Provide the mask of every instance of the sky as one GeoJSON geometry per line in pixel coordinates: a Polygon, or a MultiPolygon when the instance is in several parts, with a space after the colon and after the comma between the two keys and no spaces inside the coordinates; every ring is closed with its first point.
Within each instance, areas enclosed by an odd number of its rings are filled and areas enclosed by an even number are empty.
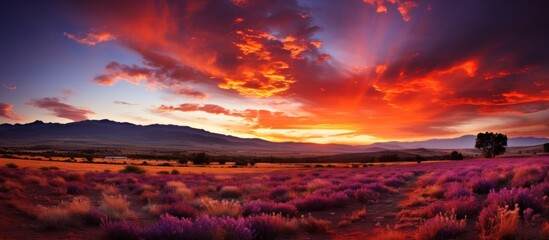
{"type": "Polygon", "coordinates": [[[288,141],[361,145],[394,140],[405,141],[453,137],[487,131],[502,132],[511,137],[528,136],[549,137],[549,18],[546,1],[469,0],[457,1],[356,0],[273,0],[113,1],[96,0],[92,1],[9,1],[0,9],[0,123],[26,123],[38,120],[64,123],[89,119],[107,119],[144,125],[153,123],[183,125],[241,137],[255,137],[273,141],[288,141]]]}

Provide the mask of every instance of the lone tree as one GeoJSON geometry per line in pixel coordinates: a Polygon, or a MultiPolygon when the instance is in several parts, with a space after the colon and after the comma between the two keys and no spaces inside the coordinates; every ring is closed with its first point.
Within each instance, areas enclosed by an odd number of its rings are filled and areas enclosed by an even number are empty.
{"type": "Polygon", "coordinates": [[[484,133],[478,133],[476,139],[475,148],[480,149],[485,158],[493,158],[498,155],[504,154],[506,149],[507,143],[507,136],[503,134],[499,133],[486,132],[484,133]]]}
{"type": "Polygon", "coordinates": [[[545,143],[543,146],[544,150],[544,152],[549,152],[549,143],[545,143]]]}

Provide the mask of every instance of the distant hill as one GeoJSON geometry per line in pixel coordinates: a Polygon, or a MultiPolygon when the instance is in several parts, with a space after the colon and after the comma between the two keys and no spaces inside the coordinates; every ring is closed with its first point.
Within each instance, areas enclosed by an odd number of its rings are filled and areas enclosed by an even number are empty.
{"type": "MultiPolygon", "coordinates": [[[[255,138],[242,138],[226,135],[213,133],[200,129],[184,126],[155,124],[151,125],[138,125],[130,123],[124,123],[107,120],[88,120],[63,124],[57,123],[46,123],[39,121],[26,124],[0,124],[0,145],[7,147],[30,147],[35,146],[62,148],[115,148],[138,149],[174,150],[178,151],[190,150],[247,155],[268,155],[273,154],[304,155],[317,155],[378,152],[389,150],[418,149],[458,149],[473,148],[476,136],[468,135],[451,139],[436,139],[413,142],[387,142],[361,146],[354,146],[339,144],[322,144],[287,142],[277,143],[255,138]]],[[[511,138],[508,146],[525,146],[538,145],[549,142],[548,138],[511,138]]]]}
{"type": "MultiPolygon", "coordinates": [[[[382,148],[391,149],[413,149],[417,148],[440,149],[459,149],[474,148],[475,141],[476,137],[475,135],[465,135],[457,138],[447,139],[434,139],[422,141],[410,142],[395,142],[397,141],[390,142],[376,143],[368,146],[374,146],[382,148]]],[[[549,142],[549,138],[523,137],[516,138],[508,138],[508,147],[517,147],[539,145],[549,142]]]]}

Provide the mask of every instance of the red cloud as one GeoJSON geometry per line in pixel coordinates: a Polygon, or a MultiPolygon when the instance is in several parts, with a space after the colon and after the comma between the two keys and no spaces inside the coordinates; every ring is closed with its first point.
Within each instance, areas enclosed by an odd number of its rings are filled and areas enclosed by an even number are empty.
{"type": "Polygon", "coordinates": [[[74,121],[78,121],[87,120],[89,114],[95,114],[94,112],[86,109],[76,107],[62,102],[57,98],[42,98],[40,99],[35,99],[31,100],[28,104],[32,106],[45,109],[51,111],[57,117],[69,119],[74,121]]]}
{"type": "Polygon", "coordinates": [[[11,104],[4,103],[0,103],[0,117],[1,117],[17,121],[21,120],[21,118],[16,115],[13,111],[13,105],[11,104]]]}
{"type": "Polygon", "coordinates": [[[237,117],[274,129],[312,128],[327,129],[352,129],[358,133],[387,139],[404,138],[421,138],[471,133],[454,128],[468,122],[497,115],[504,123],[510,113],[514,116],[538,114],[548,109],[548,67],[545,54],[547,34],[542,35],[544,12],[527,4],[513,6],[488,2],[432,2],[432,9],[420,17],[413,15],[427,12],[418,1],[380,0],[365,0],[380,12],[391,11],[391,7],[396,7],[395,17],[408,21],[412,15],[414,24],[404,24],[400,21],[385,21],[387,17],[374,14],[365,16],[364,9],[369,5],[359,2],[345,1],[332,5],[330,11],[315,12],[299,5],[298,1],[160,1],[152,2],[118,1],[106,3],[99,1],[87,2],[82,10],[94,26],[106,26],[124,45],[142,56],[143,64],[131,65],[114,62],[107,65],[103,74],[93,80],[100,84],[111,85],[121,80],[166,89],[172,92],[203,99],[207,95],[188,87],[190,83],[197,83],[212,88],[219,87],[216,92],[245,100],[256,97],[272,100],[281,97],[295,104],[296,111],[286,111],[282,105],[279,111],[256,110],[233,110],[214,105],[185,104],[178,106],[161,106],[159,110],[178,111],[199,111],[237,117]],[[369,60],[356,66],[354,61],[329,55],[331,50],[351,53],[369,60]],[[322,36],[327,38],[323,48],[323,39],[315,39],[320,28],[324,29],[322,36]],[[341,18],[351,19],[349,27],[342,23],[341,18]],[[339,46],[334,46],[333,39],[344,39],[339,46]],[[361,49],[367,49],[369,53],[362,57],[361,49]],[[519,12],[531,12],[527,17],[519,12]],[[357,24],[370,22],[380,24],[357,24]]]}
{"type": "Polygon", "coordinates": [[[109,33],[105,32],[90,32],[86,34],[81,34],[77,35],[64,32],[63,34],[69,38],[79,43],[88,45],[92,46],[102,42],[109,41],[116,39],[116,37],[109,33]]]}
{"type": "Polygon", "coordinates": [[[408,22],[411,19],[409,15],[410,10],[418,6],[417,2],[408,0],[363,0],[363,2],[371,5],[376,7],[376,12],[380,13],[383,12],[387,12],[387,8],[386,3],[396,4],[397,5],[397,9],[401,15],[404,21],[408,22]]]}

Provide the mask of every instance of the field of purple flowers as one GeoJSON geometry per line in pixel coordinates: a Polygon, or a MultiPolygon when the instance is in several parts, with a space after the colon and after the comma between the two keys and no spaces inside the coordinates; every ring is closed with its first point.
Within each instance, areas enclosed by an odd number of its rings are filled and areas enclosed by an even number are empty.
{"type": "Polygon", "coordinates": [[[361,239],[549,239],[549,157],[538,158],[488,159],[358,168],[306,168],[264,173],[222,174],[183,174],[173,170],[171,174],[143,173],[130,169],[125,172],[91,172],[83,174],[45,166],[39,170],[19,168],[16,162],[0,167],[0,210],[3,216],[0,222],[0,239],[56,238],[95,239],[361,239]]]}

